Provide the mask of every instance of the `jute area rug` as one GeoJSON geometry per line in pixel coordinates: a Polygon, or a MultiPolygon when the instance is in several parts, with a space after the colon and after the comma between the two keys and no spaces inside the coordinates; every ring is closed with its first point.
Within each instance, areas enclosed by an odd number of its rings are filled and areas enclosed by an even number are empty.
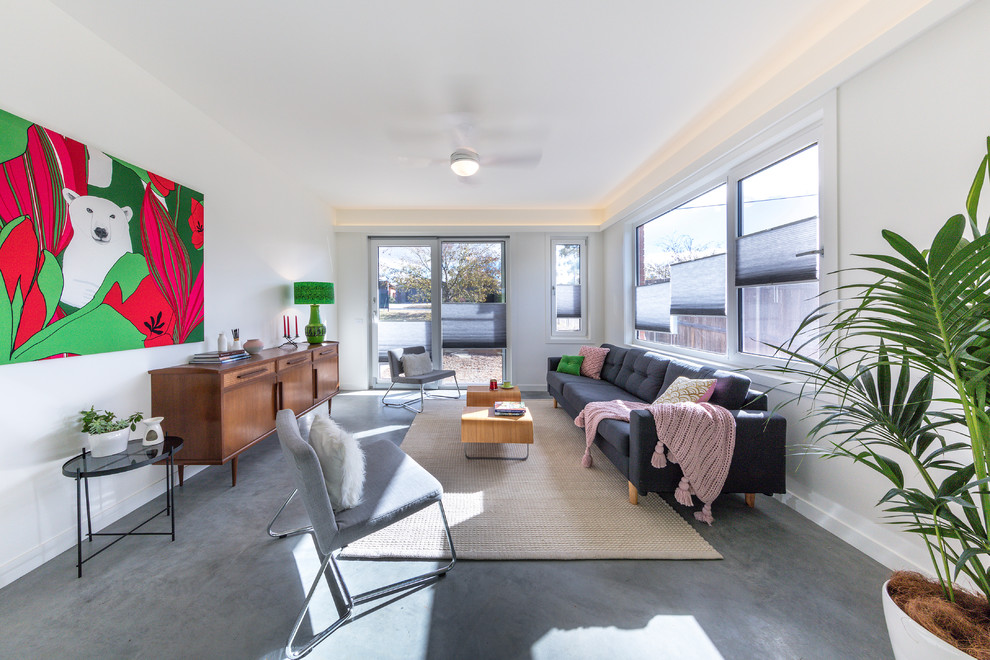
{"type": "MultiPolygon", "coordinates": [[[[597,449],[593,447],[594,466],[588,470],[581,466],[585,434],[562,409],[554,409],[550,400],[527,400],[534,422],[534,439],[528,461],[466,460],[460,440],[460,416],[464,408],[463,401],[431,401],[412,424],[401,447],[443,484],[445,506],[458,558],[483,560],[662,559],[719,559],[723,558],[676,512],[658,496],[641,497],[639,506],[628,503],[627,481],[597,449]]],[[[438,506],[433,506],[345,548],[343,557],[362,558],[448,559],[438,506]]],[[[522,456],[525,445],[470,445],[469,454],[522,456]]]]}

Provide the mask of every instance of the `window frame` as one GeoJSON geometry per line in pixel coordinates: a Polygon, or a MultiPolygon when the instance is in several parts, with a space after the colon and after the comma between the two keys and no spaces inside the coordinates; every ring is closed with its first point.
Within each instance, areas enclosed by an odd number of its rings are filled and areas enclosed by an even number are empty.
{"type": "Polygon", "coordinates": [[[784,359],[741,352],[742,325],[740,297],[741,288],[735,285],[736,242],[740,230],[739,185],[740,181],[814,144],[818,144],[819,186],[818,240],[823,253],[819,260],[818,292],[823,301],[834,297],[837,241],[835,215],[837,205],[836,113],[834,93],[824,98],[817,106],[790,122],[788,127],[772,132],[767,131],[743,143],[642,205],[625,220],[631,267],[626,269],[631,286],[627,293],[625,332],[627,344],[715,364],[754,368],[762,365],[782,363],[784,359]],[[722,184],[727,185],[726,224],[726,354],[721,354],[637,339],[633,304],[638,265],[637,228],[722,184]]]}
{"type": "Polygon", "coordinates": [[[554,235],[548,237],[547,299],[547,341],[559,343],[563,342],[572,343],[589,340],[590,336],[588,306],[588,236],[558,236],[554,235]],[[579,327],[578,331],[562,331],[556,329],[556,257],[558,245],[571,245],[578,244],[580,264],[579,284],[581,288],[579,327]]]}

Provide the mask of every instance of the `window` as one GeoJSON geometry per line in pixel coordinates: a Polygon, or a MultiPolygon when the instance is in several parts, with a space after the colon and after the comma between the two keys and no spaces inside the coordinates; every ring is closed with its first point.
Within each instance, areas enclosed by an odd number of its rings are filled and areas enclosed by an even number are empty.
{"type": "Polygon", "coordinates": [[[738,181],[739,211],[735,282],[739,295],[740,352],[768,356],[774,353],[772,346],[786,344],[800,323],[817,305],[820,248],[818,225],[819,203],[819,147],[815,144],[738,181]]]}
{"type": "Polygon", "coordinates": [[[637,227],[636,235],[637,255],[637,275],[635,293],[635,322],[636,338],[643,341],[718,353],[726,353],[726,309],[725,300],[726,278],[726,185],[722,184],[637,227]]]}
{"type": "Polygon", "coordinates": [[[550,319],[551,337],[583,337],[587,335],[586,311],[587,292],[586,239],[551,239],[551,290],[550,319]]]}
{"type": "MultiPolygon", "coordinates": [[[[505,379],[507,336],[505,293],[505,240],[418,239],[374,239],[370,242],[372,284],[378,283],[373,305],[372,350],[373,384],[390,384],[388,349],[424,345],[433,358],[434,366],[456,370],[460,384],[488,383],[491,378],[505,379]]],[[[443,384],[453,386],[453,380],[449,379],[443,384]]]]}
{"type": "MultiPolygon", "coordinates": [[[[817,308],[822,254],[819,220],[821,213],[821,126],[814,126],[745,163],[732,153],[724,160],[742,164],[727,164],[706,191],[636,226],[636,265],[633,313],[633,338],[637,342],[726,355],[731,363],[744,354],[764,359],[775,354],[773,346],[787,344],[802,320],[817,308]]],[[[805,329],[811,337],[816,328],[805,329]]]]}

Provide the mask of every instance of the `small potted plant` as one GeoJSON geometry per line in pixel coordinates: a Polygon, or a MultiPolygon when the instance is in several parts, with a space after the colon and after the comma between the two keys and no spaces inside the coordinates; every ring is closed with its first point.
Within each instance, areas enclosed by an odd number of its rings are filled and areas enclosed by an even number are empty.
{"type": "Polygon", "coordinates": [[[118,418],[112,411],[98,410],[91,406],[89,410],[80,411],[83,432],[88,434],[90,451],[94,457],[108,456],[125,450],[129,438],[130,432],[136,429],[136,424],[143,419],[143,413],[137,412],[125,418],[118,418]]]}

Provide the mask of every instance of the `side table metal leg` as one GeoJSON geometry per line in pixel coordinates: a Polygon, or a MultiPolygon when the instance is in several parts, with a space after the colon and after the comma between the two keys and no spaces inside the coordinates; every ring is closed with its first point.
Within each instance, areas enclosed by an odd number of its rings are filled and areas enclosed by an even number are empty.
{"type": "Polygon", "coordinates": [[[93,540],[91,516],[90,497],[88,485],[88,476],[83,478],[85,488],[86,504],[87,519],[88,539],[91,544],[93,540]]]}
{"type": "Polygon", "coordinates": [[[172,456],[170,455],[167,462],[168,476],[166,483],[167,506],[169,506],[171,510],[171,541],[174,542],[175,538],[175,525],[176,511],[174,499],[174,485],[172,481],[172,456]]]}
{"type": "Polygon", "coordinates": [[[81,578],[82,574],[82,555],[81,544],[82,540],[81,527],[81,489],[80,478],[77,472],[76,481],[77,507],[77,578],[81,578]]]}

